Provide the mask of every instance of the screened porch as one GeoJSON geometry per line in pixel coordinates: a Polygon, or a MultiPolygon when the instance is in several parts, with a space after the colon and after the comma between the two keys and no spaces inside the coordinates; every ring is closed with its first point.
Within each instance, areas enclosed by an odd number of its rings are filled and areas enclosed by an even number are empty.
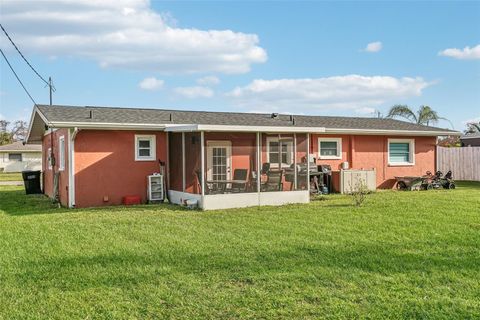
{"type": "Polygon", "coordinates": [[[181,132],[169,132],[168,145],[169,156],[168,177],[168,188],[170,201],[179,204],[185,204],[195,202],[200,208],[207,209],[254,206],[259,205],[308,202],[309,197],[308,162],[308,133],[277,133],[243,132],[185,131],[181,132]]]}

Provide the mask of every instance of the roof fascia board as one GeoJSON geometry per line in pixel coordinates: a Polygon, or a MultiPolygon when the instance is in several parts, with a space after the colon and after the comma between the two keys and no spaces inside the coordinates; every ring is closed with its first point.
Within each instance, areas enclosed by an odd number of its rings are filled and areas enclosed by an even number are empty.
{"type": "Polygon", "coordinates": [[[51,125],[56,128],[71,128],[75,127],[79,128],[98,129],[130,129],[151,130],[158,130],[165,129],[166,125],[164,124],[159,124],[127,123],[113,123],[91,122],[52,122],[51,125]]]}
{"type": "Polygon", "coordinates": [[[314,127],[253,126],[208,125],[194,124],[154,124],[132,123],[120,123],[64,122],[52,122],[50,126],[58,128],[65,128],[74,127],[90,129],[113,129],[126,130],[130,129],[149,130],[164,130],[168,132],[192,132],[196,131],[239,132],[270,132],[274,133],[283,132],[314,133],[337,134],[350,134],[373,135],[404,135],[427,136],[462,136],[460,132],[431,131],[413,130],[398,130],[366,129],[336,128],[314,127]]]}
{"type": "Polygon", "coordinates": [[[432,131],[412,130],[394,130],[372,129],[356,129],[344,128],[346,129],[340,128],[327,128],[325,134],[350,134],[373,135],[399,135],[403,136],[407,135],[424,136],[459,136],[462,134],[459,132],[432,131]]]}
{"type": "Polygon", "coordinates": [[[49,124],[48,120],[38,108],[37,105],[34,105],[31,116],[28,129],[27,134],[25,141],[27,143],[29,143],[30,136],[32,127],[33,127],[33,123],[35,118],[35,115],[38,114],[42,120],[46,125],[50,125],[49,124]]]}
{"type": "Polygon", "coordinates": [[[321,127],[294,127],[272,126],[242,126],[220,125],[201,125],[197,124],[195,125],[175,125],[167,126],[165,131],[172,132],[180,132],[203,131],[228,132],[262,132],[283,133],[287,132],[308,133],[317,133],[325,132],[325,128],[321,127]]]}

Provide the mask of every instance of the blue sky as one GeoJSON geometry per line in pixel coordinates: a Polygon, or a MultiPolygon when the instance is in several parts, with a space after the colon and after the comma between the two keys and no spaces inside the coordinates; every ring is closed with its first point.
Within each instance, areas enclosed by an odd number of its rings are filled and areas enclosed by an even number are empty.
{"type": "MultiPolygon", "coordinates": [[[[453,122],[456,129],[464,130],[466,120],[480,119],[480,2],[244,2],[166,2],[139,0],[103,1],[101,6],[79,0],[74,4],[52,1],[39,2],[0,0],[0,21],[41,75],[53,77],[57,90],[53,97],[56,104],[146,107],[200,110],[277,112],[326,115],[371,116],[374,109],[386,113],[392,104],[407,104],[415,109],[422,104],[428,105],[453,122]]],[[[32,105],[4,62],[0,61],[0,116],[9,120],[29,118],[32,105]]],[[[19,58],[4,36],[0,35],[0,45],[37,102],[48,103],[48,91],[19,58]]],[[[447,127],[449,123],[441,122],[438,126],[447,127]]]]}

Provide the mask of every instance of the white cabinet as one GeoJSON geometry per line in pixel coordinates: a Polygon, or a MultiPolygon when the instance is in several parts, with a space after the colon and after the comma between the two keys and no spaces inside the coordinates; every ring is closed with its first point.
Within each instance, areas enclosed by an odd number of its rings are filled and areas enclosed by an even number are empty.
{"type": "Polygon", "coordinates": [[[369,191],[376,191],[376,173],[375,169],[367,170],[355,170],[351,169],[349,170],[340,170],[340,193],[350,193],[357,190],[360,185],[366,186],[369,191]]]}
{"type": "Polygon", "coordinates": [[[152,175],[148,176],[148,200],[151,201],[163,201],[164,199],[164,179],[163,175],[152,175]]]}

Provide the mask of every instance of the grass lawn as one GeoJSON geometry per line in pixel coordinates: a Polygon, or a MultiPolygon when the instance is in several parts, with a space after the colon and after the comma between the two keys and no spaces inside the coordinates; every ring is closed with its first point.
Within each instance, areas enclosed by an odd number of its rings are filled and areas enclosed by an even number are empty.
{"type": "Polygon", "coordinates": [[[384,191],[371,195],[362,208],[353,207],[348,196],[332,195],[308,204],[205,212],[191,211],[168,205],[75,210],[53,208],[49,201],[40,196],[25,196],[19,187],[0,187],[0,319],[86,319],[168,318],[179,319],[229,319],[244,318],[259,319],[376,318],[469,319],[480,318],[480,183],[461,183],[456,190],[409,192],[384,191]]]}
{"type": "Polygon", "coordinates": [[[0,181],[23,181],[22,174],[20,173],[8,173],[0,172],[0,181]]]}

